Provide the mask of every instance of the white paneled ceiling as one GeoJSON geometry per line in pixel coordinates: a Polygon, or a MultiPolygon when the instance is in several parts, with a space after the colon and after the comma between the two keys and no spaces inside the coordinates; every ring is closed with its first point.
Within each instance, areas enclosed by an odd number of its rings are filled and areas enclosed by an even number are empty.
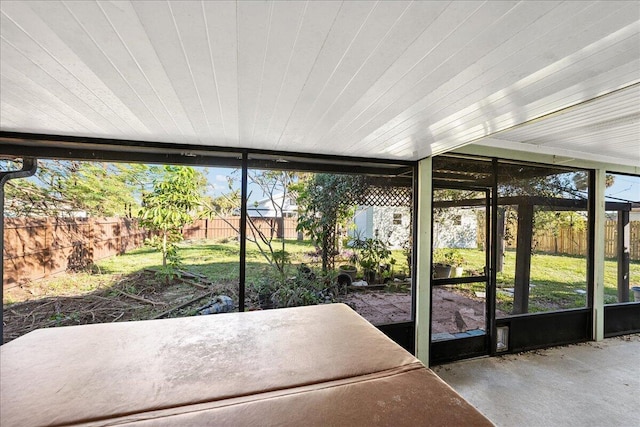
{"type": "Polygon", "coordinates": [[[1,1],[0,130],[5,131],[93,137],[414,160],[472,143],[528,150],[540,149],[580,158],[604,157],[621,164],[640,164],[640,96],[640,2],[465,1],[444,2],[368,1],[214,1],[1,1]]]}
{"type": "Polygon", "coordinates": [[[519,149],[523,151],[544,152],[571,157],[579,153],[579,158],[598,161],[614,162],[627,158],[630,165],[640,166],[640,83],[588,101],[576,108],[569,108],[495,134],[491,137],[484,138],[477,143],[488,146],[519,149]]]}

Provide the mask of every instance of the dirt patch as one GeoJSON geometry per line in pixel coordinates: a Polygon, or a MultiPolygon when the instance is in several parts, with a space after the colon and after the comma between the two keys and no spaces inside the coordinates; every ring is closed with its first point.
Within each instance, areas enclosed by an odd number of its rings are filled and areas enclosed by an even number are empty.
{"type": "Polygon", "coordinates": [[[166,317],[176,317],[196,314],[197,310],[218,295],[227,295],[237,301],[236,295],[231,284],[202,282],[193,277],[186,279],[176,279],[166,282],[157,278],[153,272],[142,272],[121,278],[112,285],[84,295],[60,296],[46,297],[4,306],[3,342],[8,342],[33,330],[43,328],[74,325],[142,320],[166,317]]]}
{"type": "MultiPolygon", "coordinates": [[[[173,280],[168,283],[158,279],[152,272],[145,271],[109,281],[105,279],[105,285],[98,290],[81,295],[58,296],[39,296],[39,287],[29,287],[31,300],[4,306],[4,343],[36,329],[51,327],[187,316],[196,314],[198,310],[219,295],[225,295],[238,302],[237,283],[212,283],[201,277],[186,274],[179,280],[173,280]]],[[[450,334],[485,329],[485,302],[483,298],[445,287],[437,287],[433,293],[432,334],[450,334]]],[[[354,291],[340,297],[339,301],[347,304],[374,325],[411,321],[412,297],[406,286],[391,289],[354,291]]],[[[245,309],[250,310],[259,308],[257,296],[248,290],[245,309]]],[[[42,293],[46,292],[46,284],[40,284],[42,293]]]]}

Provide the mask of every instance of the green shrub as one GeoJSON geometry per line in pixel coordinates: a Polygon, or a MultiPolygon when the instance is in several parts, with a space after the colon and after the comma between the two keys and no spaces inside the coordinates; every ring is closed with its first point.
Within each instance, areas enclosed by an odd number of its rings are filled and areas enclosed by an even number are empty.
{"type": "Polygon", "coordinates": [[[263,302],[268,298],[271,302],[265,304],[261,303],[262,308],[271,308],[270,305],[274,308],[314,305],[319,304],[335,302],[339,294],[340,290],[334,273],[323,274],[320,272],[316,272],[302,263],[297,269],[294,276],[284,278],[280,275],[276,274],[267,274],[252,285],[252,289],[258,296],[259,300],[263,302]]]}

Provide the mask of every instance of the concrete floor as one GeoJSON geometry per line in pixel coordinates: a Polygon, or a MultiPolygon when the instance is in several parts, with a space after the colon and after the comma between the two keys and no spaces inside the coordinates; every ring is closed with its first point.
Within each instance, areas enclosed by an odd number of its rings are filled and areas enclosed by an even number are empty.
{"type": "Polygon", "coordinates": [[[481,412],[499,426],[640,426],[640,334],[607,339],[601,342],[592,342],[499,357],[475,359],[433,367],[435,372],[481,412]]]}

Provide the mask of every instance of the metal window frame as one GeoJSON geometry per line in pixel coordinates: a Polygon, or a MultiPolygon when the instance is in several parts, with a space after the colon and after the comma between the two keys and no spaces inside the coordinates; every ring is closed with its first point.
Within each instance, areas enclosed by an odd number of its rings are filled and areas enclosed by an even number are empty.
{"type": "MultiPolygon", "coordinates": [[[[490,259],[488,275],[487,309],[491,327],[488,331],[489,347],[488,355],[516,353],[522,351],[592,340],[594,307],[594,276],[595,202],[593,190],[595,186],[595,170],[587,168],[571,167],[486,156],[464,155],[445,153],[442,157],[451,157],[490,162],[492,174],[490,191],[491,195],[490,200],[491,208],[488,215],[490,222],[488,255],[490,259]],[[501,164],[519,165],[533,167],[551,168],[560,171],[583,171],[588,173],[589,191],[586,203],[588,214],[588,239],[586,275],[587,283],[587,302],[584,308],[558,310],[541,313],[527,313],[499,318],[495,317],[497,283],[496,279],[497,251],[495,246],[497,242],[497,214],[499,206],[499,168],[501,164]],[[497,327],[509,327],[509,349],[497,351],[496,331],[497,327]],[[566,328],[557,327],[566,324],[566,328]]],[[[430,363],[438,364],[475,356],[482,342],[452,340],[449,348],[440,348],[430,356],[430,363]]],[[[607,310],[610,318],[615,318],[620,329],[631,330],[640,327],[637,323],[625,322],[619,318],[630,313],[637,313],[637,309],[629,308],[629,304],[624,308],[612,307],[607,310]]],[[[443,284],[455,283],[457,279],[446,279],[439,282],[443,284]]],[[[455,185],[446,185],[438,183],[438,187],[455,188],[455,185]]]]}
{"type": "MultiPolygon", "coordinates": [[[[245,311],[244,300],[246,289],[246,216],[249,169],[294,170],[304,172],[352,174],[385,177],[404,177],[412,187],[411,213],[412,217],[412,272],[415,272],[416,264],[415,258],[417,239],[416,231],[417,211],[417,162],[361,157],[356,157],[211,146],[129,140],[23,133],[0,131],[0,158],[32,158],[69,160],[184,165],[206,167],[225,167],[238,168],[242,170],[241,187],[241,210],[239,272],[239,311],[245,311]]],[[[416,299],[416,275],[412,274],[411,286],[412,294],[410,322],[377,326],[384,331],[389,331],[390,336],[409,351],[414,352],[414,342],[416,299]]],[[[4,243],[0,240],[0,249],[4,243]]]]}

